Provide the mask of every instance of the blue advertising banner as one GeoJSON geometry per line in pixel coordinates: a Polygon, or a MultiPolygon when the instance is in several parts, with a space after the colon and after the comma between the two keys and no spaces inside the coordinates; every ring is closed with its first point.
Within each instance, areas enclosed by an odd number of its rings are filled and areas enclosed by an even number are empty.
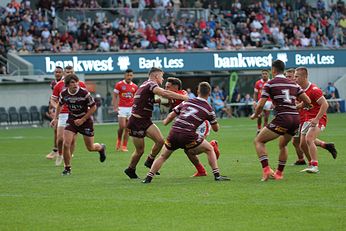
{"type": "Polygon", "coordinates": [[[77,73],[92,74],[106,74],[121,73],[127,69],[130,68],[139,73],[146,72],[153,66],[161,68],[165,71],[169,72],[186,71],[219,71],[256,70],[270,67],[273,60],[279,59],[285,62],[287,67],[294,67],[301,66],[321,68],[332,67],[346,67],[346,50],[341,49],[339,50],[279,50],[233,51],[231,52],[223,51],[186,52],[138,53],[121,53],[67,54],[51,54],[21,55],[21,57],[33,64],[35,69],[39,69],[46,73],[52,73],[56,66],[63,66],[72,65],[77,73]]]}

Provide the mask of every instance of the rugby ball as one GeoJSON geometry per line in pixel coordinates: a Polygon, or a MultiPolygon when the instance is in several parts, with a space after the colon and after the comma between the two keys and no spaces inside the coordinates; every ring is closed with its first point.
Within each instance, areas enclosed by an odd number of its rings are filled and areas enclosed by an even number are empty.
{"type": "Polygon", "coordinates": [[[204,138],[205,138],[210,134],[211,126],[209,122],[210,121],[205,120],[197,129],[196,131],[198,135],[203,137],[204,138]]]}

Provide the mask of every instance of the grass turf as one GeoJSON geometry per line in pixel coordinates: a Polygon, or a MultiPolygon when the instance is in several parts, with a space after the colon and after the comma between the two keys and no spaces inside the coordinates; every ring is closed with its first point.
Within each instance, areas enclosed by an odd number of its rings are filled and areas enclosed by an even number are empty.
{"type": "MultiPolygon", "coordinates": [[[[54,161],[45,159],[45,154],[50,151],[52,143],[52,130],[48,128],[35,128],[0,130],[1,163],[0,214],[0,230],[311,230],[345,230],[346,224],[346,184],[345,151],[346,115],[330,114],[327,130],[321,134],[320,139],[335,142],[339,153],[338,157],[335,161],[327,151],[319,148],[320,174],[299,173],[303,167],[289,165],[295,161],[294,147],[289,144],[289,160],[285,170],[285,178],[281,181],[260,182],[261,171],[252,142],[256,131],[255,122],[245,118],[225,120],[220,120],[221,128],[219,133],[212,133],[208,140],[217,139],[220,145],[221,155],[219,163],[222,174],[231,177],[231,182],[214,182],[206,157],[202,154],[201,159],[209,173],[208,177],[190,178],[195,170],[182,151],[175,152],[161,170],[161,175],[154,178],[152,184],[145,185],[136,180],[130,180],[122,173],[128,164],[133,146],[130,141],[128,153],[114,152],[115,137],[117,125],[102,125],[95,128],[95,141],[107,143],[107,159],[105,163],[99,163],[97,153],[88,153],[83,144],[83,140],[79,137],[73,163],[72,175],[67,177],[60,176],[63,168],[54,166],[54,161]]],[[[267,145],[271,166],[276,167],[278,152],[277,141],[273,141],[267,145]]],[[[145,155],[137,167],[137,173],[143,178],[148,170],[143,166],[145,155]]],[[[168,134],[168,128],[158,123],[164,135],[168,134]]],[[[147,140],[146,154],[148,153],[152,142],[147,140]]]]}

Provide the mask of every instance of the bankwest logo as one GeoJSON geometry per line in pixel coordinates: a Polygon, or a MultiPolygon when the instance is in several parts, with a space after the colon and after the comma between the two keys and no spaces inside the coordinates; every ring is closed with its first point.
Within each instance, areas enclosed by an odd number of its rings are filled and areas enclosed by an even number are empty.
{"type": "Polygon", "coordinates": [[[237,53],[237,56],[231,57],[220,57],[219,54],[214,54],[214,67],[217,68],[246,68],[253,67],[257,68],[270,67],[272,63],[274,57],[270,54],[266,56],[248,56],[244,57],[242,53],[237,53]]]}
{"type": "Polygon", "coordinates": [[[46,72],[49,73],[53,72],[57,66],[65,67],[69,65],[74,67],[74,71],[77,72],[84,72],[113,71],[114,67],[113,66],[113,61],[112,57],[107,58],[109,59],[105,59],[99,60],[101,59],[83,60],[79,60],[77,56],[72,56],[72,60],[63,60],[65,61],[60,60],[54,61],[49,58],[51,57],[45,57],[45,60],[46,72]]]}

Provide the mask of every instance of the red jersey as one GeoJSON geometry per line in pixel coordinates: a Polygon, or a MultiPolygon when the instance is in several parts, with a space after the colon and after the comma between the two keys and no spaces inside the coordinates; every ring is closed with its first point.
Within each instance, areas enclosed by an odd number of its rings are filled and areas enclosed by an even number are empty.
{"type": "MultiPolygon", "coordinates": [[[[65,89],[65,85],[63,77],[54,87],[53,92],[51,97],[56,100],[58,100],[61,92],[65,89]]],[[[61,109],[60,113],[69,113],[69,112],[68,108],[66,104],[63,104],[62,108],[61,109]]],[[[83,88],[86,88],[85,82],[79,81],[79,86],[83,88]]]]}
{"type": "Polygon", "coordinates": [[[130,83],[128,83],[124,80],[117,82],[114,87],[114,93],[118,94],[119,96],[119,101],[118,106],[121,107],[132,107],[134,102],[134,96],[138,88],[138,86],[132,82],[130,83]]]}
{"type": "MultiPolygon", "coordinates": [[[[257,99],[255,99],[253,100],[259,101],[261,97],[263,88],[265,85],[269,80],[266,82],[262,80],[264,79],[259,79],[261,80],[256,81],[254,89],[254,92],[257,92],[257,99]]],[[[268,97],[268,101],[271,101],[270,97],[269,99],[268,97]]]]}
{"type": "MultiPolygon", "coordinates": [[[[305,111],[305,121],[310,121],[308,120],[314,119],[319,112],[320,108],[320,105],[316,102],[322,97],[324,97],[323,94],[322,90],[319,87],[312,83],[309,83],[308,87],[305,89],[304,90],[307,95],[311,100],[312,107],[308,109],[304,109],[305,111]]],[[[325,120],[326,122],[327,117],[326,113],[322,116],[321,120],[325,120]]]]}
{"type": "MultiPolygon", "coordinates": [[[[182,102],[184,101],[182,100],[178,100],[174,99],[173,101],[172,99],[171,108],[171,109],[175,108],[177,106],[182,102]]],[[[182,95],[187,95],[187,92],[184,90],[179,90],[174,93],[176,93],[182,95]]]]}

